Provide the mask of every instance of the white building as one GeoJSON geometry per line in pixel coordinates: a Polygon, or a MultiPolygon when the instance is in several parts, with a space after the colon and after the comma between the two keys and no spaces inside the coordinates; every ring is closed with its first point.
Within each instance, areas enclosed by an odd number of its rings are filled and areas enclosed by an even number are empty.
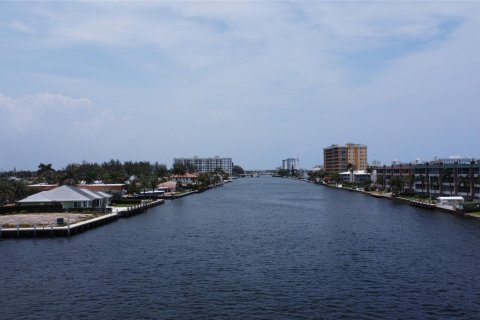
{"type": "Polygon", "coordinates": [[[73,187],[71,186],[64,185],[47,191],[39,192],[17,202],[21,205],[50,205],[58,203],[62,204],[63,209],[89,208],[90,209],[102,209],[109,205],[112,195],[104,192],[95,191],[73,187]]]}
{"type": "Polygon", "coordinates": [[[173,161],[174,164],[180,163],[186,165],[193,165],[197,170],[197,172],[201,173],[214,172],[218,167],[224,171],[229,174],[232,174],[233,163],[231,158],[221,158],[218,156],[211,158],[200,158],[196,156],[192,158],[174,158],[173,161]]]}
{"type": "Polygon", "coordinates": [[[340,175],[342,179],[343,182],[359,183],[363,183],[371,180],[371,175],[364,170],[358,170],[356,171],[351,171],[341,172],[340,175]]]}
{"type": "Polygon", "coordinates": [[[287,158],[289,159],[282,160],[282,169],[291,170],[299,170],[299,159],[297,158],[287,158]]]}

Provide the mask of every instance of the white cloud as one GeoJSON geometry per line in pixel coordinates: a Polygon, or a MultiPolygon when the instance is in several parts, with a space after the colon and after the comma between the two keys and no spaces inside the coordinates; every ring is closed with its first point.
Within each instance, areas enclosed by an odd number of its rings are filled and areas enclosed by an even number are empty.
{"type": "MultiPolygon", "coordinates": [[[[27,13],[6,20],[22,34],[35,29],[35,37],[17,40],[28,50],[11,51],[25,56],[16,67],[35,63],[32,78],[26,70],[11,88],[25,88],[26,92],[50,91],[62,92],[65,96],[0,96],[0,112],[8,110],[12,122],[1,119],[9,132],[26,133],[58,123],[61,129],[86,137],[106,133],[108,127],[117,131],[109,137],[121,135],[120,127],[126,123],[131,141],[141,141],[145,131],[157,131],[170,139],[161,143],[173,157],[182,148],[200,151],[226,148],[229,140],[250,145],[259,137],[270,146],[283,147],[282,135],[294,129],[301,144],[294,147],[300,150],[348,140],[376,144],[383,154],[392,152],[380,146],[404,139],[406,133],[416,136],[435,130],[435,123],[442,123],[439,115],[447,113],[454,104],[460,112],[474,114],[467,121],[469,126],[477,114],[472,103],[478,101],[479,67],[477,53],[479,49],[478,28],[479,4],[472,2],[300,2],[201,2],[105,2],[38,4],[23,12],[35,13],[35,24],[27,13]],[[399,122],[392,113],[429,115],[431,125],[415,115],[399,122]],[[81,95],[110,108],[100,108],[88,100],[66,98],[81,95]],[[217,128],[229,131],[228,135],[217,137],[217,128]],[[203,139],[194,132],[202,132],[203,139]]],[[[417,143],[426,143],[425,150],[438,144],[433,136],[450,139],[437,133],[417,143]]],[[[132,146],[140,152],[152,152],[143,141],[132,146]]],[[[463,139],[478,133],[477,129],[470,127],[468,133],[456,132],[463,139]]],[[[265,158],[277,153],[273,148],[265,147],[265,158]]],[[[263,150],[261,142],[252,149],[263,150]]],[[[403,157],[397,153],[387,158],[403,157]]],[[[16,43],[13,36],[7,42],[16,43]]],[[[12,82],[8,78],[2,87],[12,82]]],[[[313,158],[312,164],[322,161],[313,158]]]]}

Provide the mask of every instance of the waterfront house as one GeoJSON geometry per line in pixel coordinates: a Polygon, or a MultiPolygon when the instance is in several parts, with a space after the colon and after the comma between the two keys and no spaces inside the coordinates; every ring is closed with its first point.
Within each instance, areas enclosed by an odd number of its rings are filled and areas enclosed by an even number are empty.
{"type": "Polygon", "coordinates": [[[98,183],[90,184],[82,183],[77,185],[78,188],[91,190],[94,191],[119,192],[122,192],[127,189],[126,184],[122,183],[114,184],[107,184],[100,182],[98,183]]]}
{"type": "Polygon", "coordinates": [[[181,185],[193,184],[197,182],[198,178],[198,174],[188,173],[187,173],[183,175],[174,175],[170,176],[170,180],[176,182],[180,182],[183,184],[181,185]]]}
{"type": "Polygon", "coordinates": [[[64,185],[47,191],[39,192],[17,202],[21,205],[51,205],[60,203],[64,209],[75,209],[79,208],[86,209],[103,209],[110,204],[111,195],[107,193],[99,191],[94,191],[86,189],[78,188],[71,186],[64,185]]]}
{"type": "Polygon", "coordinates": [[[158,185],[158,189],[168,193],[175,192],[176,192],[177,182],[173,181],[166,181],[168,182],[161,183],[158,185]]]}

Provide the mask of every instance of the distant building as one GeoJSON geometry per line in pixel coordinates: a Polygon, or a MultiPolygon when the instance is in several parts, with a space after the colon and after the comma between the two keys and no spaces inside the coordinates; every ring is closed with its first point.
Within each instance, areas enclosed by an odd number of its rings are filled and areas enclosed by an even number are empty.
{"type": "Polygon", "coordinates": [[[289,170],[299,170],[299,159],[297,158],[290,158],[282,160],[282,169],[289,170]]]}
{"type": "Polygon", "coordinates": [[[224,171],[229,174],[232,174],[233,163],[231,158],[221,158],[218,156],[211,158],[200,158],[196,156],[192,158],[174,158],[173,161],[174,165],[178,163],[186,165],[192,165],[196,167],[197,172],[202,173],[214,172],[218,167],[224,171]]]}
{"type": "Polygon", "coordinates": [[[371,162],[371,166],[374,167],[380,167],[382,164],[382,162],[378,160],[374,160],[371,162]]]}
{"type": "Polygon", "coordinates": [[[366,145],[360,144],[347,143],[346,145],[340,145],[334,144],[328,147],[324,148],[324,168],[325,172],[330,173],[338,173],[346,171],[349,163],[355,166],[355,170],[364,170],[368,167],[367,147],[366,145]]]}

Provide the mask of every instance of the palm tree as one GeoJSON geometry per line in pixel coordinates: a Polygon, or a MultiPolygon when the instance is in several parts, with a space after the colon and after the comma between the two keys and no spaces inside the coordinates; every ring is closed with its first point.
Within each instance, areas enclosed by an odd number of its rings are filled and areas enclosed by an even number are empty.
{"type": "Polygon", "coordinates": [[[356,168],[356,166],[354,164],[350,163],[348,163],[346,168],[348,172],[349,170],[350,172],[350,182],[354,183],[353,182],[355,181],[354,176],[354,172],[356,168]]]}
{"type": "Polygon", "coordinates": [[[180,163],[175,163],[173,166],[172,170],[172,174],[175,175],[181,176],[185,176],[187,172],[187,170],[186,166],[180,163]]]}
{"type": "Polygon", "coordinates": [[[451,169],[449,169],[445,171],[445,172],[442,176],[442,182],[447,182],[449,183],[450,195],[451,197],[452,195],[452,173],[451,169]]]}
{"type": "Polygon", "coordinates": [[[44,178],[44,182],[48,182],[51,180],[51,176],[54,171],[56,171],[52,168],[52,164],[51,163],[47,164],[41,163],[38,166],[37,175],[38,173],[39,177],[43,177],[44,178]]]}
{"type": "MultiPolygon", "coordinates": [[[[470,178],[467,176],[460,176],[459,179],[458,188],[460,191],[460,186],[463,186],[464,188],[468,185],[470,184],[470,178]]],[[[468,191],[467,194],[469,193],[468,191]]]]}
{"type": "Polygon", "coordinates": [[[3,205],[3,203],[9,201],[13,199],[15,194],[15,191],[11,183],[8,182],[10,181],[2,180],[0,182],[0,205],[3,205]]]}
{"type": "Polygon", "coordinates": [[[439,185],[440,177],[438,176],[432,176],[430,179],[431,184],[430,189],[430,195],[432,192],[432,189],[435,191],[433,192],[435,195],[435,193],[437,189],[437,188],[431,188],[433,187],[431,186],[438,187],[439,185]]]}
{"type": "Polygon", "coordinates": [[[158,186],[158,178],[156,176],[152,176],[148,181],[149,185],[152,190],[152,198],[154,197],[154,193],[158,186]]]}
{"type": "Polygon", "coordinates": [[[377,185],[381,185],[382,189],[384,189],[384,184],[385,180],[383,176],[379,176],[377,179],[377,185]]]}
{"type": "Polygon", "coordinates": [[[421,174],[420,174],[417,179],[417,181],[421,182],[422,197],[423,195],[424,197],[424,193],[425,181],[426,180],[425,175],[421,174]]]}

